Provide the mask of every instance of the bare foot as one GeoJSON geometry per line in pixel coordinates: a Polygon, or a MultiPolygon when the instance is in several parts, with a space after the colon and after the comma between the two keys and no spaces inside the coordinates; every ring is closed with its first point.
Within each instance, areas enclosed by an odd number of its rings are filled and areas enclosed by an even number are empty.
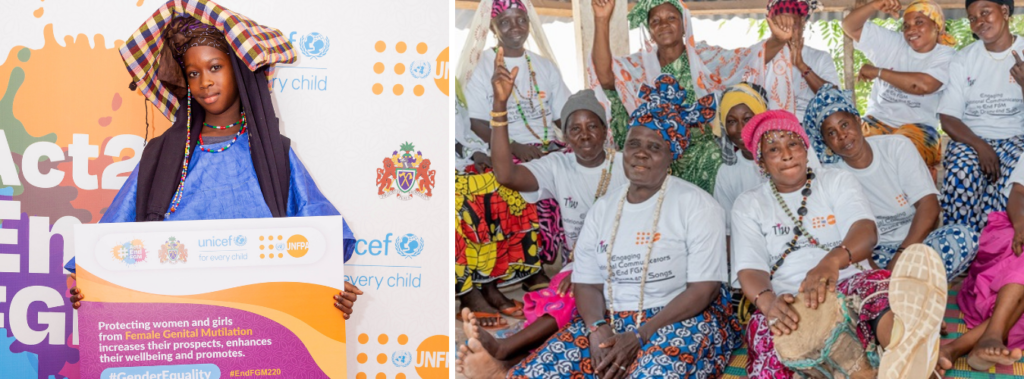
{"type": "Polygon", "coordinates": [[[953,356],[945,344],[939,349],[939,358],[938,358],[935,370],[939,373],[939,375],[944,377],[947,371],[953,367],[953,362],[956,357],[951,357],[953,356]]]}
{"type": "Polygon", "coordinates": [[[995,365],[1011,365],[1021,359],[1022,355],[1021,349],[1017,348],[1012,350],[1006,347],[1000,339],[983,336],[968,356],[968,364],[976,370],[982,371],[986,371],[995,365]]]}
{"type": "Polygon", "coordinates": [[[477,339],[485,350],[492,356],[500,360],[507,360],[507,354],[504,350],[502,344],[489,333],[485,331],[481,332],[477,319],[468,308],[463,308],[462,313],[464,322],[463,326],[467,339],[477,339]]]}
{"type": "Polygon", "coordinates": [[[491,378],[496,379],[504,378],[507,371],[501,361],[497,360],[486,351],[477,339],[470,339],[467,345],[460,346],[459,357],[456,362],[456,370],[470,379],[476,379],[480,378],[487,379],[491,378]]]}

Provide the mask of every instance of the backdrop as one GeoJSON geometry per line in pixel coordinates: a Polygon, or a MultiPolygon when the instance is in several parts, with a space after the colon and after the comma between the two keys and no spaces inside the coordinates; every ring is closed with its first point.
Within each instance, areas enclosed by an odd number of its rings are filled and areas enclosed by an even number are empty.
{"type": "MultiPolygon", "coordinates": [[[[349,376],[359,378],[447,378],[449,359],[449,234],[450,154],[448,136],[448,3],[442,0],[312,1],[221,0],[216,3],[284,32],[300,53],[297,63],[278,69],[273,88],[276,108],[284,132],[321,189],[346,218],[360,242],[343,275],[365,291],[347,325],[349,376]]],[[[64,238],[76,223],[96,223],[139,159],[144,144],[171,125],[136,91],[128,90],[131,79],[116,49],[164,2],[152,0],[21,0],[5,2],[0,17],[0,236],[0,364],[5,378],[78,378],[77,324],[66,293],[70,284],[61,266],[74,254],[64,238]]]]}

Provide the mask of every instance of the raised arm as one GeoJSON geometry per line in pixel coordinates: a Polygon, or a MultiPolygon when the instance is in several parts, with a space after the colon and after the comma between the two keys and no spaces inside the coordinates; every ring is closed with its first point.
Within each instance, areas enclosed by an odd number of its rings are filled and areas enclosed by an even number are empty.
{"type": "Polygon", "coordinates": [[[909,94],[918,95],[925,95],[934,93],[942,87],[942,83],[929,74],[918,72],[908,72],[902,71],[884,70],[869,64],[864,64],[858,74],[858,79],[862,81],[867,81],[877,79],[882,80],[891,84],[895,87],[909,94]]]}
{"type": "Polygon", "coordinates": [[[592,59],[595,71],[602,88],[610,90],[615,89],[615,80],[612,68],[612,55],[610,45],[610,20],[615,4],[615,0],[592,0],[594,15],[594,37],[592,49],[592,59]]]}
{"type": "Polygon", "coordinates": [[[503,58],[504,54],[503,48],[499,48],[494,63],[494,73],[491,81],[494,94],[494,99],[492,107],[492,123],[493,127],[490,131],[491,143],[491,163],[496,180],[501,184],[513,190],[518,191],[532,192],[538,190],[538,184],[536,178],[527,168],[514,164],[512,151],[508,132],[507,103],[520,68],[514,67],[511,72],[505,67],[503,58]]]}
{"type": "Polygon", "coordinates": [[[864,25],[878,10],[889,14],[898,19],[901,6],[898,0],[876,0],[853,9],[843,20],[842,27],[846,35],[858,42],[860,41],[861,33],[864,25]]]}

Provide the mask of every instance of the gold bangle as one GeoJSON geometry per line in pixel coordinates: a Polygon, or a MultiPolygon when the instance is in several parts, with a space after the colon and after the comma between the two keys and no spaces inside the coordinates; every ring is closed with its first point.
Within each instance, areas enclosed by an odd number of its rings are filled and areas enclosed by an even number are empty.
{"type": "Polygon", "coordinates": [[[491,120],[490,123],[490,125],[492,128],[497,127],[505,127],[509,124],[508,123],[507,121],[501,121],[491,120]]]}
{"type": "Polygon", "coordinates": [[[493,118],[499,117],[503,117],[507,115],[508,113],[507,111],[499,112],[490,111],[490,116],[493,118]]]}

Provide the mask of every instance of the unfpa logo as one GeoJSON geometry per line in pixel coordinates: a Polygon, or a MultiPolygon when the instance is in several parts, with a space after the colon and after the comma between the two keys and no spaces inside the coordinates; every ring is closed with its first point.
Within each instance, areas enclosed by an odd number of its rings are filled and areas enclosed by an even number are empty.
{"type": "MultiPolygon", "coordinates": [[[[393,65],[394,74],[401,76],[408,72],[413,79],[420,80],[432,78],[439,90],[447,96],[449,92],[448,48],[447,47],[434,58],[434,66],[429,60],[422,57],[415,57],[410,60],[397,63],[393,65]]],[[[386,71],[388,65],[383,62],[376,62],[373,66],[373,71],[380,76],[386,71]]],[[[404,41],[399,41],[394,46],[394,51],[400,54],[405,54],[409,48],[404,41]]],[[[392,86],[392,93],[397,96],[402,96],[405,92],[406,85],[399,83],[392,86]]],[[[424,41],[416,44],[415,52],[420,55],[425,55],[428,51],[428,46],[424,41]]],[[[374,48],[379,53],[384,53],[388,48],[388,43],[384,41],[376,41],[374,48]]],[[[385,88],[383,83],[378,82],[372,85],[372,92],[376,95],[381,95],[385,88]]],[[[416,96],[422,96],[425,92],[425,87],[421,84],[414,84],[412,93],[416,96]]]]}
{"type": "Polygon", "coordinates": [[[291,256],[295,258],[301,258],[307,254],[310,246],[307,238],[300,234],[290,236],[285,242],[283,235],[276,235],[259,236],[260,245],[259,248],[261,251],[260,258],[265,259],[284,258],[285,251],[291,256]]]}

